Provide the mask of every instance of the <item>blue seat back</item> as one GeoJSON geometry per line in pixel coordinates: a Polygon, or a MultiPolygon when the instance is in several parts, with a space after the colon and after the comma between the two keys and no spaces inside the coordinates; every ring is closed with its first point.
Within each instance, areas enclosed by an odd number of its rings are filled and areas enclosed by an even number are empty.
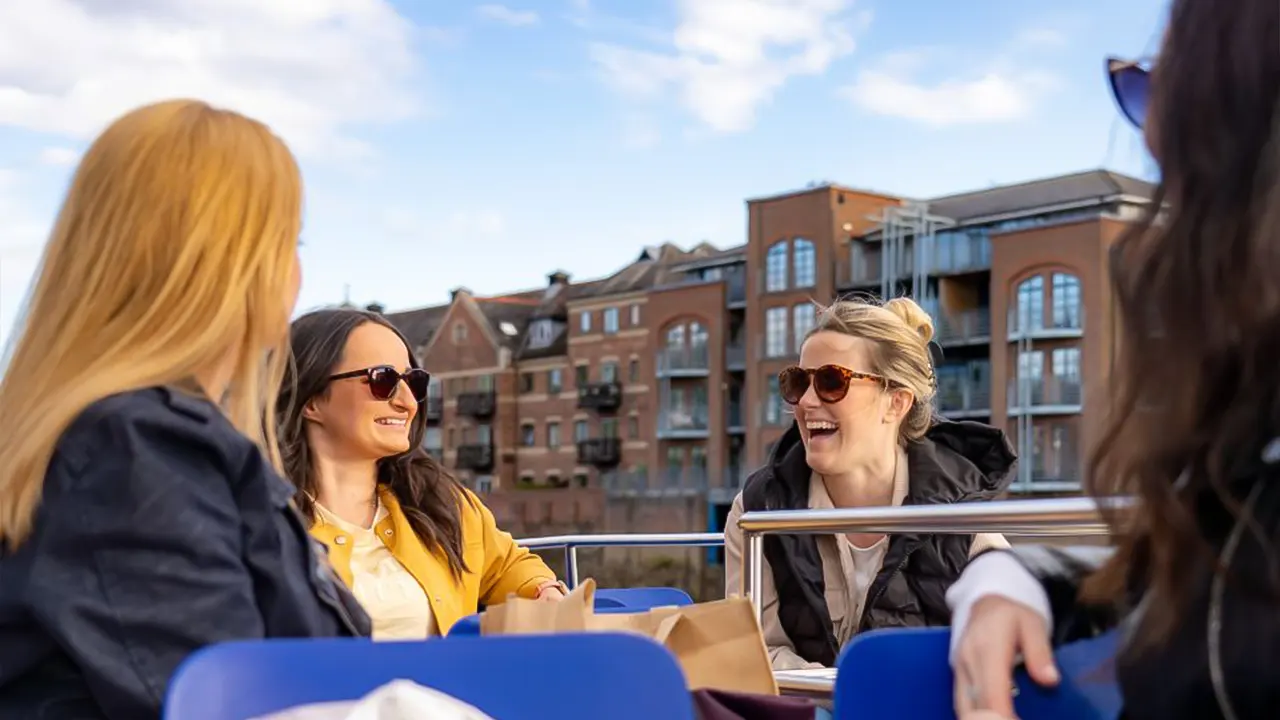
{"type": "MultiPolygon", "coordinates": [[[[641,588],[597,589],[594,604],[595,611],[603,614],[641,612],[657,607],[668,606],[684,606],[692,604],[692,598],[682,590],[666,587],[641,588]]],[[[479,614],[474,614],[460,619],[446,633],[451,636],[480,635],[479,614]]]]}
{"type": "Polygon", "coordinates": [[[624,607],[639,611],[666,606],[685,606],[693,604],[692,598],[682,590],[670,587],[642,587],[640,588],[617,588],[597,589],[595,593],[595,608],[624,607]]]}
{"type": "MultiPolygon", "coordinates": [[[[949,628],[913,628],[872,631],[856,636],[845,648],[839,659],[835,693],[835,720],[858,720],[890,717],[917,720],[955,720],[953,686],[954,678],[948,661],[950,636],[949,628]]],[[[1014,674],[1017,691],[1014,704],[1016,715],[1024,720],[1092,720],[1103,717],[1086,698],[1085,693],[1068,679],[1057,688],[1048,689],[1038,686],[1021,670],[1014,674]]],[[[1118,699],[1118,690],[1109,686],[1103,690],[1118,699]]]]}
{"type": "Polygon", "coordinates": [[[683,674],[671,652],[646,638],[627,634],[593,633],[566,635],[440,638],[421,642],[375,642],[359,639],[276,640],[228,643],[208,647],[190,656],[173,676],[165,707],[165,720],[241,720],[305,704],[358,699],[394,679],[407,679],[460,699],[501,720],[547,717],[549,711],[564,720],[651,720],[655,718],[693,720],[692,704],[683,674]]]}

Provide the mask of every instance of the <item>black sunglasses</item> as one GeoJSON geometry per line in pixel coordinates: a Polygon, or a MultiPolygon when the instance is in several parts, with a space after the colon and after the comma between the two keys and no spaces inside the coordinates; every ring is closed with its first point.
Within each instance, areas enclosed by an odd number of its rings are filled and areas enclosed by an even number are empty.
{"type": "Polygon", "coordinates": [[[1109,83],[1115,102],[1126,119],[1137,128],[1142,129],[1145,124],[1150,96],[1151,81],[1149,64],[1137,61],[1114,58],[1107,58],[1107,68],[1109,83]]]}
{"type": "Polygon", "coordinates": [[[332,375],[327,380],[332,381],[354,378],[363,378],[368,386],[373,397],[378,400],[385,401],[390,400],[396,395],[400,382],[404,381],[409,388],[416,402],[421,403],[427,399],[431,375],[426,370],[419,368],[412,368],[402,372],[391,366],[383,365],[332,375]]]}

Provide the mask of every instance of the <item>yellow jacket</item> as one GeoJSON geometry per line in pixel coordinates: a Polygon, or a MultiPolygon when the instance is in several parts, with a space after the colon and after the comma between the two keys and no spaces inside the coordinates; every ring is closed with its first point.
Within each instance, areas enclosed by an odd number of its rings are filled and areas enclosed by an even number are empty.
{"type": "MultiPolygon", "coordinates": [[[[471,503],[460,502],[460,524],[466,569],[457,580],[451,572],[445,555],[437,549],[428,550],[412,530],[397,500],[389,490],[380,489],[380,499],[388,514],[376,527],[379,536],[394,556],[425,590],[440,633],[445,635],[458,619],[477,612],[479,604],[490,605],[501,603],[512,593],[528,598],[536,597],[541,586],[556,582],[555,575],[537,555],[517,545],[510,534],[499,529],[492,514],[471,491],[463,489],[471,503]]],[[[331,523],[315,522],[310,533],[327,546],[331,563],[337,575],[350,587],[352,583],[350,563],[352,538],[331,523]]]]}

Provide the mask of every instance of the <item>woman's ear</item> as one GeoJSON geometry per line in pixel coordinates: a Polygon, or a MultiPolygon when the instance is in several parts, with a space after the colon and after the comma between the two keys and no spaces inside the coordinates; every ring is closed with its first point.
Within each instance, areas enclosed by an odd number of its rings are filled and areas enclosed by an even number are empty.
{"type": "Polygon", "coordinates": [[[901,422],[908,416],[914,404],[914,395],[908,390],[900,388],[895,388],[890,393],[890,402],[888,410],[886,414],[886,422],[901,422]]]}
{"type": "Polygon", "coordinates": [[[318,398],[313,398],[304,405],[302,412],[302,418],[307,421],[323,425],[321,403],[318,398]]]}

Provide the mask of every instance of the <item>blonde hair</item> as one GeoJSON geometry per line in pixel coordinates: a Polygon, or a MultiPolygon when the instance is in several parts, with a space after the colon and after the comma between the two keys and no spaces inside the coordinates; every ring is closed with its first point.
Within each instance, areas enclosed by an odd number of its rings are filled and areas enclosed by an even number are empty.
{"type": "Polygon", "coordinates": [[[930,426],[933,416],[932,400],[936,392],[936,379],[928,346],[934,335],[934,325],[930,316],[913,300],[901,296],[884,303],[864,300],[840,300],[819,310],[815,325],[806,338],[818,332],[836,332],[870,341],[872,347],[869,371],[882,376],[894,385],[909,390],[915,398],[912,407],[899,429],[904,441],[916,440],[923,436],[930,426]]]}
{"type": "Polygon", "coordinates": [[[296,161],[284,143],[257,121],[195,101],[178,100],[146,106],[126,114],[109,126],[87,151],[75,173],[47,245],[0,391],[0,546],[16,547],[29,535],[52,453],[63,432],[88,406],[108,396],[147,387],[178,383],[233,361],[231,381],[221,405],[230,422],[280,467],[272,410],[287,362],[289,283],[293,277],[302,208],[302,183],[296,161]]]}

